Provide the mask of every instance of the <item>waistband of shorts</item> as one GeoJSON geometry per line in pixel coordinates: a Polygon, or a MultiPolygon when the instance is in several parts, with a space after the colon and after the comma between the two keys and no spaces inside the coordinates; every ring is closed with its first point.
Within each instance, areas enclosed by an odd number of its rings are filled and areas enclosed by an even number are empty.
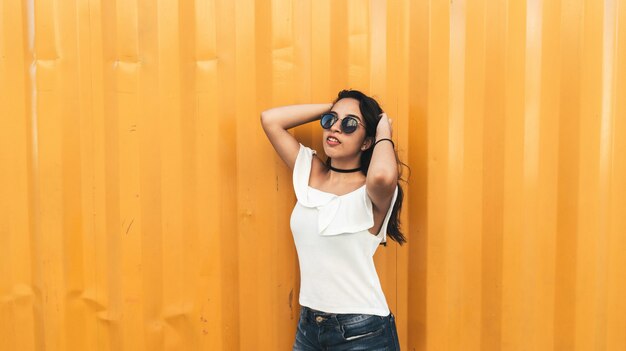
{"type": "Polygon", "coordinates": [[[314,323],[321,324],[348,324],[360,321],[369,317],[384,319],[393,318],[393,314],[391,312],[388,316],[384,317],[378,315],[356,314],[346,314],[332,313],[320,311],[310,308],[306,306],[301,306],[301,315],[304,320],[314,323]]]}
{"type": "Polygon", "coordinates": [[[314,323],[321,324],[338,324],[337,313],[330,313],[317,310],[305,306],[301,306],[301,315],[304,320],[314,323]]]}

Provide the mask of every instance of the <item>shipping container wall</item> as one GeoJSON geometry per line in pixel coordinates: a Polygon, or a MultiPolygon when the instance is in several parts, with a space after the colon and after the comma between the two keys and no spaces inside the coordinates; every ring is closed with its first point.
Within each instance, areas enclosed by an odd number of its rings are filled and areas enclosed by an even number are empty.
{"type": "MultiPolygon", "coordinates": [[[[380,246],[374,258],[387,300],[396,317],[402,350],[626,350],[626,0],[431,0],[399,1],[264,0],[0,0],[0,350],[290,350],[298,321],[299,270],[289,220],[295,201],[290,171],[275,152],[260,126],[261,111],[286,104],[331,102],[341,89],[354,88],[376,98],[393,122],[393,136],[402,162],[405,196],[400,219],[409,244],[380,246]]],[[[323,154],[321,126],[314,122],[289,130],[299,141],[323,154]]]]}

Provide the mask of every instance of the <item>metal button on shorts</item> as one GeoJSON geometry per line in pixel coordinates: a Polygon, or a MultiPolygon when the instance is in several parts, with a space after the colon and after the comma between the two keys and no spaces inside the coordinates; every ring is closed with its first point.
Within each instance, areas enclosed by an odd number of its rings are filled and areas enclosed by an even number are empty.
{"type": "Polygon", "coordinates": [[[317,316],[316,319],[317,322],[322,322],[324,319],[325,318],[321,316],[317,316]]]}

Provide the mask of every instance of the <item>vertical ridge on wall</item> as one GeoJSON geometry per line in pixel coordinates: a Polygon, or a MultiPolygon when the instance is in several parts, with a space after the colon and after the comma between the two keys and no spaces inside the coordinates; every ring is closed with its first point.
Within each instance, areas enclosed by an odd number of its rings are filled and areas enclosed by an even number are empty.
{"type": "Polygon", "coordinates": [[[575,340],[578,348],[603,348],[604,334],[603,320],[598,317],[603,315],[606,287],[599,272],[603,269],[602,263],[605,247],[601,244],[605,242],[606,232],[602,232],[599,224],[602,216],[600,204],[601,186],[605,180],[599,170],[600,148],[600,118],[601,112],[603,56],[602,43],[603,11],[604,3],[585,1],[582,34],[581,96],[586,97],[580,100],[580,125],[582,133],[580,139],[579,188],[578,247],[576,261],[578,274],[576,283],[576,296],[585,296],[576,302],[576,318],[575,340]]]}
{"type": "Polygon", "coordinates": [[[163,306],[166,300],[165,291],[167,285],[165,264],[163,258],[165,250],[165,229],[162,214],[166,206],[163,202],[167,195],[162,188],[162,181],[166,176],[162,171],[166,153],[161,146],[163,139],[161,131],[165,123],[160,115],[160,104],[163,84],[161,70],[165,68],[160,49],[159,23],[163,20],[157,15],[161,12],[157,1],[145,3],[138,2],[138,43],[140,70],[138,81],[140,118],[135,123],[128,126],[128,133],[138,139],[137,146],[140,157],[137,161],[139,182],[139,187],[134,195],[140,204],[131,222],[125,222],[124,232],[126,236],[134,234],[141,243],[140,261],[136,268],[142,274],[141,285],[138,289],[143,297],[141,315],[143,319],[141,340],[145,349],[162,350],[165,342],[166,322],[162,320],[163,306]]]}
{"type": "MultiPolygon", "coordinates": [[[[260,302],[270,300],[265,284],[260,284],[263,280],[265,273],[271,274],[272,268],[260,253],[269,251],[257,249],[266,246],[261,244],[263,238],[255,234],[257,207],[254,199],[260,198],[255,194],[259,186],[255,186],[254,170],[263,167],[256,163],[254,153],[248,152],[250,145],[257,145],[258,128],[238,128],[236,135],[236,151],[237,158],[236,171],[237,187],[246,191],[237,191],[237,215],[239,243],[237,255],[239,259],[239,284],[238,297],[240,305],[238,320],[259,320],[261,316],[270,314],[273,307],[260,302]],[[267,271],[259,270],[258,267],[268,267],[267,271]]],[[[249,1],[240,1],[235,4],[234,18],[235,28],[235,77],[233,106],[235,110],[237,125],[245,125],[250,116],[254,115],[256,108],[255,104],[243,104],[238,101],[252,101],[254,97],[254,56],[248,53],[254,52],[253,37],[255,23],[254,16],[254,3],[249,1]]],[[[272,345],[267,342],[274,339],[268,324],[240,323],[240,349],[255,349],[255,344],[272,345]]]]}
{"type": "Polygon", "coordinates": [[[0,161],[2,165],[0,172],[0,209],[2,216],[0,223],[0,236],[2,240],[2,250],[0,254],[0,311],[0,328],[5,331],[0,336],[0,349],[6,350],[14,347],[24,350],[34,350],[41,337],[41,314],[36,315],[35,311],[39,308],[37,292],[33,283],[35,277],[33,264],[31,234],[34,221],[30,213],[31,203],[32,173],[28,171],[32,164],[32,131],[32,111],[31,100],[33,93],[31,77],[32,65],[32,4],[23,4],[19,2],[2,2],[0,6],[0,116],[3,126],[0,130],[0,161]],[[22,195],[9,201],[12,191],[22,195]],[[15,16],[25,11],[28,16],[15,16]],[[22,118],[9,118],[5,116],[19,116],[22,118]]]}
{"type": "Polygon", "coordinates": [[[217,116],[219,94],[218,85],[218,69],[217,24],[218,12],[214,1],[195,1],[195,56],[196,92],[194,98],[198,128],[196,137],[198,152],[197,166],[198,192],[198,238],[199,242],[198,249],[200,274],[198,280],[200,300],[196,308],[200,312],[197,321],[198,333],[202,333],[199,343],[201,349],[217,350],[225,349],[225,341],[232,329],[222,330],[228,309],[222,308],[229,296],[223,292],[228,292],[230,280],[223,271],[221,250],[222,244],[228,244],[227,236],[213,235],[213,233],[230,232],[222,230],[220,195],[222,189],[220,176],[221,170],[219,159],[220,132],[219,123],[215,118],[207,118],[207,116],[217,116]]]}
{"type": "Polygon", "coordinates": [[[554,349],[575,349],[575,313],[576,293],[576,257],[578,237],[578,222],[571,219],[580,216],[577,203],[579,196],[578,184],[579,180],[580,128],[580,107],[575,103],[581,99],[581,56],[582,44],[581,40],[583,1],[578,0],[561,7],[559,31],[561,35],[559,48],[561,55],[559,62],[559,102],[558,122],[559,126],[558,143],[558,171],[557,199],[558,207],[556,215],[555,255],[554,322],[554,349]]]}
{"type": "Polygon", "coordinates": [[[611,103],[612,110],[611,145],[610,183],[608,211],[609,222],[607,226],[608,233],[607,280],[607,299],[606,303],[607,323],[606,343],[607,347],[626,348],[626,341],[622,334],[626,324],[626,302],[620,297],[626,295],[626,281],[624,272],[619,268],[626,266],[626,256],[624,252],[626,245],[626,215],[626,195],[626,185],[623,180],[626,176],[626,158],[622,156],[626,153],[626,99],[623,98],[626,94],[626,48],[624,44],[626,36],[626,5],[622,2],[614,2],[614,41],[606,44],[613,45],[614,55],[613,76],[613,95],[611,103]],[[621,311],[621,313],[613,313],[613,311],[621,311]]]}
{"type": "MultiPolygon", "coordinates": [[[[410,108],[410,95],[409,91],[410,79],[410,31],[410,3],[398,3],[396,9],[397,17],[401,19],[396,24],[398,40],[398,49],[397,58],[399,67],[397,77],[397,110],[393,111],[392,124],[395,120],[394,134],[399,145],[406,145],[402,148],[398,148],[398,154],[401,161],[409,164],[408,158],[409,154],[407,147],[410,134],[409,119],[398,119],[397,116],[408,115],[410,108]]],[[[408,314],[409,302],[409,271],[408,267],[409,259],[408,250],[401,250],[396,247],[394,267],[396,276],[395,283],[395,305],[391,307],[396,315],[404,316],[402,321],[397,323],[398,334],[408,335],[406,319],[408,314]]],[[[399,217],[401,230],[406,236],[411,230],[407,213],[408,206],[405,206],[399,217]]],[[[408,192],[407,180],[409,176],[408,169],[401,169],[403,181],[399,182],[405,197],[408,192]]],[[[370,17],[374,16],[370,12],[370,17]]]]}
{"type": "Polygon", "coordinates": [[[506,110],[506,50],[502,49],[506,46],[506,3],[500,2],[484,8],[485,33],[484,42],[484,94],[482,100],[484,119],[482,123],[483,138],[481,147],[483,164],[481,178],[483,188],[481,222],[482,220],[481,251],[481,324],[479,349],[494,350],[501,348],[502,337],[503,289],[503,257],[504,203],[505,139],[506,121],[504,117],[506,110]]]}
{"type": "MultiPolygon", "coordinates": [[[[448,29],[449,34],[447,54],[447,62],[448,118],[445,132],[447,139],[447,151],[446,161],[447,165],[445,209],[446,217],[445,233],[446,237],[445,274],[447,278],[444,290],[448,303],[444,313],[447,322],[446,327],[449,333],[456,331],[456,337],[447,339],[449,349],[457,349],[462,345],[468,346],[474,344],[467,338],[477,334],[469,326],[462,328],[463,322],[467,317],[467,309],[472,307],[469,303],[460,307],[453,302],[467,299],[470,291],[464,289],[464,280],[473,277],[469,271],[472,265],[471,258],[463,260],[458,258],[465,256],[465,250],[470,250],[468,246],[471,230],[463,215],[468,199],[463,195],[466,184],[465,177],[465,121],[467,117],[465,95],[466,67],[467,13],[469,6],[466,1],[454,1],[449,4],[448,11],[448,29]],[[451,240],[452,234],[458,232],[464,227],[468,232],[461,240],[451,240]]],[[[474,258],[480,256],[472,254],[474,258]]]]}
{"type": "MultiPolygon", "coordinates": [[[[289,220],[295,201],[291,172],[269,143],[259,120],[261,112],[275,106],[303,103],[330,103],[341,89],[356,88],[377,99],[393,123],[393,137],[400,159],[411,168],[402,168],[404,199],[400,220],[408,244],[380,246],[374,259],[390,309],[395,314],[401,348],[413,350],[626,350],[626,251],[626,4],[619,0],[395,1],[369,0],[255,0],[41,1],[0,1],[0,318],[0,350],[280,350],[292,347],[299,317],[299,268],[289,220]]],[[[324,159],[321,127],[316,122],[290,129],[289,133],[324,159]]]]}
{"type": "Polygon", "coordinates": [[[465,18],[458,18],[459,24],[465,25],[463,43],[465,50],[461,64],[464,70],[463,75],[462,100],[465,111],[455,133],[462,133],[454,143],[464,151],[460,152],[464,177],[457,180],[462,186],[463,207],[459,215],[462,225],[459,231],[467,233],[457,243],[461,246],[457,248],[464,259],[458,275],[463,299],[468,302],[459,315],[459,327],[463,331],[458,340],[458,348],[466,348],[469,344],[475,349],[482,349],[481,340],[481,331],[485,326],[481,324],[483,309],[476,307],[491,303],[485,300],[483,286],[476,287],[474,282],[483,281],[483,258],[485,254],[483,250],[483,235],[485,228],[484,217],[473,215],[474,211],[484,212],[482,197],[488,186],[484,183],[483,174],[486,163],[484,159],[485,134],[490,125],[484,125],[486,84],[485,52],[486,44],[485,28],[486,24],[486,1],[470,1],[465,4],[465,18]]]}
{"type": "Polygon", "coordinates": [[[425,350],[432,349],[439,347],[445,349],[450,348],[449,342],[451,338],[447,337],[451,333],[447,328],[449,298],[447,288],[447,247],[449,239],[449,231],[447,227],[446,206],[447,202],[448,176],[449,165],[447,161],[449,137],[447,133],[449,122],[445,117],[449,114],[449,41],[450,37],[449,16],[449,4],[445,2],[429,1],[429,37],[428,46],[420,48],[428,54],[429,70],[428,84],[426,93],[428,97],[426,114],[429,122],[426,135],[428,143],[427,147],[429,156],[432,160],[427,167],[427,174],[423,177],[428,179],[427,198],[428,217],[426,220],[429,226],[425,228],[426,244],[426,269],[424,273],[427,278],[426,283],[426,306],[444,306],[444,308],[427,310],[425,323],[426,325],[425,350]],[[430,236],[429,233],[438,233],[430,236]]]}
{"type": "MultiPolygon", "coordinates": [[[[530,331],[523,321],[524,302],[524,298],[531,287],[527,285],[532,278],[533,271],[523,269],[528,262],[523,255],[528,253],[530,239],[525,235],[525,212],[523,200],[525,191],[516,191],[524,188],[523,168],[524,132],[525,94],[524,83],[526,59],[526,5],[524,1],[513,0],[507,3],[506,17],[507,21],[505,30],[506,34],[505,90],[504,171],[504,185],[502,241],[502,330],[502,343],[508,341],[513,345],[523,345],[522,335],[526,335],[530,331]]],[[[531,339],[530,343],[536,342],[531,339]]]]}
{"type": "MultiPolygon", "coordinates": [[[[407,183],[405,199],[409,205],[404,210],[403,226],[408,229],[407,235],[411,243],[407,244],[404,255],[408,256],[406,265],[407,277],[407,308],[405,316],[405,323],[398,323],[399,333],[404,329],[406,345],[424,351],[429,341],[429,308],[428,283],[431,278],[426,274],[430,258],[427,254],[430,247],[426,230],[430,223],[431,213],[429,206],[429,168],[435,164],[436,158],[430,155],[430,142],[427,137],[430,130],[428,118],[430,105],[429,87],[431,62],[429,50],[423,50],[430,46],[430,1],[409,2],[408,39],[409,43],[408,62],[409,70],[408,74],[409,84],[407,89],[409,106],[408,115],[413,117],[406,119],[407,133],[406,151],[407,155],[406,162],[410,169],[404,170],[407,183]]],[[[395,125],[400,125],[397,120],[395,125]]]]}
{"type": "Polygon", "coordinates": [[[239,262],[237,253],[239,242],[236,197],[232,196],[238,192],[236,180],[233,175],[237,174],[236,134],[237,122],[235,112],[235,99],[236,95],[234,82],[235,70],[234,59],[236,50],[234,13],[235,7],[231,1],[217,0],[215,4],[216,8],[215,13],[217,72],[216,90],[217,102],[214,117],[210,118],[215,123],[217,144],[215,145],[217,153],[216,166],[219,170],[218,175],[219,193],[211,195],[219,197],[220,226],[214,231],[209,231],[216,240],[219,236],[221,264],[222,275],[220,280],[222,301],[218,308],[222,310],[221,336],[223,349],[240,349],[240,327],[239,321],[240,302],[238,297],[239,291],[239,262]],[[222,150],[232,150],[226,153],[222,150]]]}

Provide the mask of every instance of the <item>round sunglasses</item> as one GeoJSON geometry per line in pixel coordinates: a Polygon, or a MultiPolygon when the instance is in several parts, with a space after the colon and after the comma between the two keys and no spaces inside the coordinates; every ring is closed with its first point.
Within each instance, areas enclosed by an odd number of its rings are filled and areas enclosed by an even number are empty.
{"type": "MultiPolygon", "coordinates": [[[[343,133],[348,134],[353,133],[357,129],[359,124],[365,127],[358,119],[358,118],[352,115],[348,115],[341,120],[341,129],[343,133]]],[[[339,118],[336,112],[331,111],[321,115],[320,122],[322,128],[326,129],[330,129],[335,123],[339,118]]]]}

